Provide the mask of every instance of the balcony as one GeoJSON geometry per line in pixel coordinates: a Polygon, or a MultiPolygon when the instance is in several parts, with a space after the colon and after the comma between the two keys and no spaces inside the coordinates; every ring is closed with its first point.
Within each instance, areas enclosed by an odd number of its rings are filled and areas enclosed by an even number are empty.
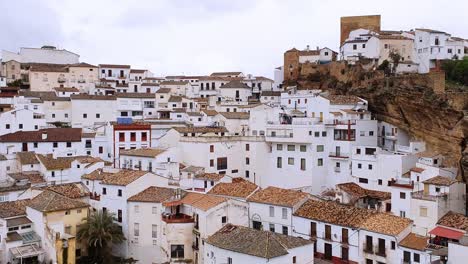
{"type": "Polygon", "coordinates": [[[91,192],[90,197],[91,200],[100,201],[100,195],[99,195],[95,193],[94,194],[92,193],[91,192]]]}
{"type": "Polygon", "coordinates": [[[330,152],[329,155],[330,158],[349,158],[350,154],[349,153],[339,152],[330,152]]]}
{"type": "Polygon", "coordinates": [[[370,254],[374,254],[374,246],[371,244],[368,245],[365,241],[363,244],[363,252],[370,254]]]}
{"type": "Polygon", "coordinates": [[[356,120],[343,120],[334,119],[330,120],[325,120],[323,123],[327,126],[345,125],[356,125],[356,120]]]}
{"type": "Polygon", "coordinates": [[[57,82],[60,83],[65,83],[66,82],[66,78],[62,77],[58,77],[57,82]]]}
{"type": "Polygon", "coordinates": [[[175,214],[163,213],[162,216],[162,220],[167,223],[169,224],[176,223],[194,223],[194,218],[188,215],[180,213],[179,214],[175,214]]]}
{"type": "Polygon", "coordinates": [[[78,79],[78,83],[85,83],[86,82],[85,79],[78,79]]]}
{"type": "Polygon", "coordinates": [[[340,173],[341,171],[341,167],[334,167],[334,172],[340,173]]]}
{"type": "Polygon", "coordinates": [[[418,192],[413,192],[411,195],[413,199],[423,200],[436,202],[439,198],[444,197],[448,196],[447,195],[446,193],[442,193],[438,195],[436,195],[424,194],[424,191],[416,191],[418,192]]]}
{"type": "Polygon", "coordinates": [[[375,246],[374,251],[376,256],[377,255],[381,257],[386,257],[386,252],[385,248],[379,248],[379,246],[375,246]]]}

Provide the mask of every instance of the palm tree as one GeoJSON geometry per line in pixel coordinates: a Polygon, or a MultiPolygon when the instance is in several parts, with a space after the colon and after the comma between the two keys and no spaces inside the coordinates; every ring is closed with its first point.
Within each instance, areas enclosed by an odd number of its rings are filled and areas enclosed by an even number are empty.
{"type": "Polygon", "coordinates": [[[98,210],[100,211],[93,212],[85,219],[87,223],[81,225],[77,233],[77,239],[82,242],[85,242],[89,249],[90,257],[93,263],[112,263],[112,257],[110,251],[112,244],[117,244],[122,243],[125,239],[121,227],[114,222],[113,214],[109,214],[105,211],[98,210]]]}

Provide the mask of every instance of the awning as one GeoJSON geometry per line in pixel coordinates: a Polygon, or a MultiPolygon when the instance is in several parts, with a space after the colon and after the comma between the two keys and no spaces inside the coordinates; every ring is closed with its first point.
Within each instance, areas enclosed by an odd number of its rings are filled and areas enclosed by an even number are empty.
{"type": "Polygon", "coordinates": [[[38,256],[44,253],[44,251],[38,246],[34,244],[29,244],[31,245],[26,245],[13,248],[10,249],[11,254],[12,254],[14,259],[21,259],[31,257],[38,256]]]}
{"type": "Polygon", "coordinates": [[[445,238],[459,240],[464,234],[463,232],[439,226],[438,226],[429,232],[430,234],[445,238]]]}

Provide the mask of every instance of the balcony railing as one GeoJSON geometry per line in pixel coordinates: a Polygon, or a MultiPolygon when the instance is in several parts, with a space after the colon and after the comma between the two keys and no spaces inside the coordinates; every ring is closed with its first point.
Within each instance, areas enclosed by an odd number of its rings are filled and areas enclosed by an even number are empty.
{"type": "Polygon", "coordinates": [[[339,152],[330,152],[329,155],[329,157],[340,158],[349,158],[350,154],[349,153],[339,152]]]}
{"type": "Polygon", "coordinates": [[[60,83],[62,83],[66,82],[66,78],[62,77],[58,77],[57,81],[60,83]]]}
{"type": "Polygon", "coordinates": [[[180,213],[178,214],[171,214],[163,213],[162,216],[162,220],[167,223],[192,223],[194,222],[194,218],[188,215],[180,213]]]}
{"type": "Polygon", "coordinates": [[[374,252],[374,246],[371,244],[368,245],[365,241],[363,244],[363,251],[366,253],[373,254],[374,252]]]}
{"type": "Polygon", "coordinates": [[[383,250],[378,247],[380,246],[375,246],[374,251],[376,256],[377,255],[382,257],[386,257],[386,251],[384,247],[383,250]]]}
{"type": "Polygon", "coordinates": [[[341,167],[334,167],[334,172],[338,172],[337,173],[341,172],[341,167]]]}

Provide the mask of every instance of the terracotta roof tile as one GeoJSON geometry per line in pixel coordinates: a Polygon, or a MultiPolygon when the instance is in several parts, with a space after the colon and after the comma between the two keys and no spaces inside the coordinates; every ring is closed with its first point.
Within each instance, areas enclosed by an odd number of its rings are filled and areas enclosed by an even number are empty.
{"type": "Polygon", "coordinates": [[[389,192],[385,192],[366,189],[353,182],[351,182],[347,183],[337,184],[337,187],[343,191],[358,198],[367,197],[376,198],[382,200],[387,200],[391,198],[391,193],[389,192]]]}
{"type": "Polygon", "coordinates": [[[219,87],[223,89],[226,88],[241,88],[250,89],[250,87],[246,84],[242,82],[238,81],[231,81],[227,83],[219,87]]]}
{"type": "Polygon", "coordinates": [[[453,212],[454,211],[450,211],[447,213],[441,218],[439,220],[437,223],[439,225],[466,231],[467,233],[468,231],[468,217],[462,214],[453,212]]]}
{"type": "Polygon", "coordinates": [[[208,194],[212,194],[226,196],[244,198],[246,198],[254,192],[258,187],[257,185],[251,182],[241,178],[234,178],[231,183],[219,183],[212,188],[208,193],[208,194]]]}
{"type": "Polygon", "coordinates": [[[205,194],[188,192],[181,200],[182,204],[190,205],[201,210],[206,211],[226,201],[227,201],[227,199],[217,196],[216,196],[205,194]]]}
{"type": "Polygon", "coordinates": [[[47,190],[52,191],[67,197],[73,199],[81,198],[86,196],[89,195],[89,192],[85,186],[81,183],[66,183],[68,184],[63,184],[48,186],[44,189],[47,190]]]}
{"type": "Polygon", "coordinates": [[[157,95],[159,93],[170,93],[171,91],[171,89],[169,88],[161,88],[156,91],[157,95]]]}
{"type": "Polygon", "coordinates": [[[414,167],[409,170],[417,173],[420,173],[424,171],[425,169],[417,167],[414,167]]]}
{"type": "Polygon", "coordinates": [[[43,129],[35,131],[20,131],[13,133],[7,134],[0,136],[0,142],[77,142],[81,141],[81,136],[82,128],[50,128],[48,129],[43,129]],[[43,134],[47,135],[47,137],[43,139],[43,134]]]}
{"type": "Polygon", "coordinates": [[[268,231],[262,231],[246,227],[238,226],[228,224],[206,239],[206,243],[207,243],[216,247],[235,252],[254,256],[267,259],[271,259],[277,257],[287,255],[289,249],[295,248],[311,244],[313,242],[302,238],[284,235],[268,231]]]}
{"type": "Polygon", "coordinates": [[[165,152],[166,150],[167,149],[153,148],[143,148],[139,149],[120,150],[120,155],[128,156],[147,157],[155,157],[165,152]]]}
{"type": "Polygon", "coordinates": [[[208,116],[214,116],[218,114],[219,113],[215,110],[208,110],[206,109],[201,111],[206,114],[208,116]]]}
{"type": "Polygon", "coordinates": [[[417,250],[422,251],[424,251],[428,244],[428,242],[429,238],[427,237],[418,235],[414,233],[409,233],[401,242],[400,240],[399,246],[417,250]]]}
{"type": "Polygon", "coordinates": [[[102,68],[122,68],[129,69],[132,67],[129,65],[125,65],[109,64],[99,64],[99,67],[102,68]]]}
{"type": "Polygon", "coordinates": [[[250,114],[247,112],[220,112],[218,113],[227,119],[243,119],[245,120],[250,118],[250,114]]]}
{"type": "Polygon", "coordinates": [[[17,152],[16,155],[20,163],[23,165],[39,164],[39,161],[37,160],[35,152],[17,152]]]}
{"type": "Polygon", "coordinates": [[[126,170],[120,170],[119,172],[115,173],[105,173],[105,174],[102,180],[102,184],[116,185],[125,186],[133,182],[143,176],[147,174],[149,172],[144,171],[126,170]]]}
{"type": "Polygon", "coordinates": [[[363,101],[359,97],[351,95],[330,95],[326,96],[322,96],[325,98],[329,100],[330,102],[330,104],[337,105],[345,105],[356,104],[363,101]]]}
{"type": "Polygon", "coordinates": [[[72,95],[69,97],[73,100],[116,100],[116,96],[110,95],[96,95],[82,94],[78,94],[76,95],[72,95]]]}
{"type": "Polygon", "coordinates": [[[176,189],[167,188],[159,187],[152,186],[139,193],[136,194],[129,198],[128,197],[128,201],[139,202],[146,202],[161,203],[172,198],[176,193],[176,189]]]}
{"type": "Polygon", "coordinates": [[[73,87],[57,87],[53,88],[55,91],[60,92],[79,92],[81,91],[77,88],[73,87]]]}
{"type": "Polygon", "coordinates": [[[0,217],[3,218],[8,218],[16,216],[26,215],[26,205],[28,205],[30,201],[31,200],[28,199],[24,200],[20,200],[0,203],[0,217]]]}
{"type": "Polygon", "coordinates": [[[161,86],[166,85],[186,85],[190,83],[187,81],[163,81],[161,82],[160,83],[161,86]]]}
{"type": "Polygon", "coordinates": [[[256,191],[253,195],[248,198],[247,201],[252,202],[270,204],[282,206],[294,207],[296,205],[304,201],[310,196],[308,194],[300,191],[293,190],[274,187],[271,186],[261,190],[256,191]]]}
{"type": "Polygon", "coordinates": [[[89,205],[83,202],[69,198],[58,193],[48,190],[46,190],[41,193],[32,199],[31,201],[27,206],[39,211],[44,212],[49,212],[69,210],[72,209],[89,207],[89,205]]]}
{"type": "Polygon", "coordinates": [[[241,74],[243,73],[239,71],[236,71],[232,72],[214,72],[209,76],[225,76],[227,75],[232,76],[236,76],[241,74]]]}
{"type": "Polygon", "coordinates": [[[45,182],[45,181],[42,175],[37,171],[26,171],[22,172],[16,173],[11,173],[7,175],[17,181],[27,180],[32,184],[41,183],[45,182]]]}
{"type": "Polygon", "coordinates": [[[222,174],[212,173],[203,173],[195,176],[194,178],[198,179],[202,179],[210,181],[218,181],[222,179],[222,178],[226,176],[222,174]]]}
{"type": "Polygon", "coordinates": [[[453,184],[458,182],[457,180],[442,176],[439,175],[426,180],[421,183],[426,184],[428,184],[444,186],[449,186],[453,184]]]}

